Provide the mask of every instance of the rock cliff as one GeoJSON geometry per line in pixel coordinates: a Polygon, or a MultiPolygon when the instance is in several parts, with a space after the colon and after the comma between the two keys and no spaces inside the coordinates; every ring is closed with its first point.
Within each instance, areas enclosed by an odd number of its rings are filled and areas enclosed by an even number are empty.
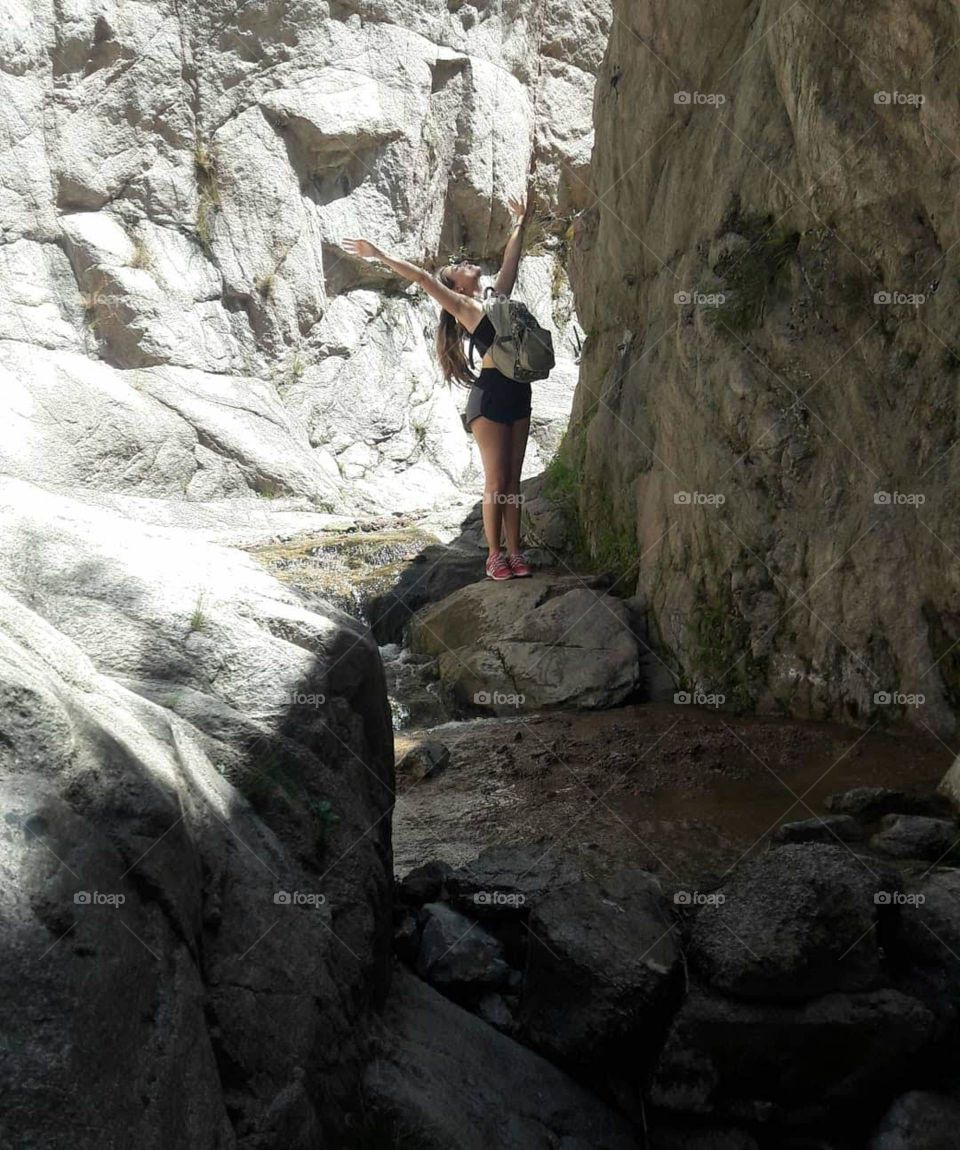
{"type": "Polygon", "coordinates": [[[542,199],[521,290],[557,335],[563,363],[539,407],[530,467],[558,440],[573,396],[576,316],[562,267],[566,221],[582,204],[592,138],[590,99],[610,16],[605,3],[325,3],[13,0],[0,23],[0,684],[0,850],[5,1038],[0,1055],[4,1145],[295,1148],[340,1145],[358,1098],[372,1006],[385,997],[391,932],[393,740],[381,658],[362,626],[318,597],[284,586],[238,548],[356,525],[350,517],[458,505],[479,490],[475,456],[431,357],[435,305],[342,252],[340,239],[359,232],[419,261],[462,246],[493,271],[508,229],[507,195],[517,194],[532,166],[542,199]]]}
{"type": "Polygon", "coordinates": [[[956,7],[934,2],[832,5],[815,0],[724,0],[690,9],[664,0],[618,1],[595,99],[591,200],[574,227],[572,272],[577,308],[587,334],[571,426],[554,483],[573,475],[582,543],[617,566],[626,586],[645,594],[662,653],[679,682],[763,708],[870,722],[896,716],[946,735],[955,731],[960,692],[957,406],[960,354],[952,329],[957,283],[958,31],[956,7]]]}

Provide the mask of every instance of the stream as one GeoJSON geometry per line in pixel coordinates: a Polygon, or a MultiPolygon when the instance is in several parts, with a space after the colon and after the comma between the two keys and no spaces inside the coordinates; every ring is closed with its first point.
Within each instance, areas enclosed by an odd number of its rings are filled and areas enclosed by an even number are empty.
{"type": "MultiPolygon", "coordinates": [[[[510,717],[455,717],[440,693],[434,659],[391,642],[380,646],[393,720],[398,763],[408,749],[425,740],[441,742],[451,753],[444,769],[426,780],[398,770],[393,827],[395,870],[400,876],[431,858],[462,865],[491,843],[543,843],[543,850],[572,852],[586,869],[599,874],[634,865],[656,872],[668,888],[711,881],[763,843],[781,824],[826,814],[829,794],[857,786],[885,786],[929,795],[950,765],[951,753],[941,742],[914,729],[859,729],[840,724],[772,715],[737,714],[699,706],[641,702],[608,710],[561,710],[510,717]]],[[[370,601],[394,586],[408,564],[427,546],[450,542],[460,531],[459,511],[440,522],[402,520],[359,523],[356,530],[302,537],[253,550],[283,581],[328,600],[368,625],[370,601]]],[[[478,550],[477,575],[482,578],[481,554],[478,550]]]]}

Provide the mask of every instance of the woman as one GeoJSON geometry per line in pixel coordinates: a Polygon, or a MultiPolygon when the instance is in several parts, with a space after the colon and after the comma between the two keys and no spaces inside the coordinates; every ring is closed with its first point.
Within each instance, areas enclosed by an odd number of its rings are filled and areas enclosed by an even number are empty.
{"type": "MultiPolygon", "coordinates": [[[[375,258],[418,285],[442,306],[435,348],[445,380],[470,386],[464,421],[478,443],[484,469],[483,524],[488,550],[485,574],[496,581],[531,575],[531,569],[520,547],[520,512],[519,483],[529,430],[531,407],[531,385],[506,377],[495,368],[489,353],[495,334],[492,323],[484,313],[479,296],[480,266],[463,260],[446,265],[436,276],[411,263],[388,256],[366,239],[344,239],[342,247],[356,256],[375,258]],[[479,376],[474,376],[467,362],[462,340],[472,334],[475,347],[483,356],[479,376]],[[501,548],[501,530],[506,538],[506,553],[501,548]]],[[[512,199],[508,202],[516,219],[493,290],[509,296],[515,284],[521,251],[522,233],[528,209],[527,202],[512,199]]]]}

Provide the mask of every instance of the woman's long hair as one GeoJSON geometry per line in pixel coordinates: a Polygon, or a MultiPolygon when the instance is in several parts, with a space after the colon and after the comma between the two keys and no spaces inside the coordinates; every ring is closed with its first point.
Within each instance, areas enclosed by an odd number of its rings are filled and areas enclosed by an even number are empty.
{"type": "MultiPolygon", "coordinates": [[[[448,382],[454,381],[466,387],[474,383],[477,378],[468,365],[463,345],[464,329],[453,315],[442,308],[436,338],[436,353],[444,379],[448,382]]],[[[438,274],[439,281],[452,290],[456,290],[449,276],[449,267],[443,267],[438,274]]]]}

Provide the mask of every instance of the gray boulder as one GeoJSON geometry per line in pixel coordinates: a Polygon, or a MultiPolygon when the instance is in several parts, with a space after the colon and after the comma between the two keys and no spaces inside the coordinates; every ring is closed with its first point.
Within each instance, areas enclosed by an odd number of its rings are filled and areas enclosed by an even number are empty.
{"type": "Polygon", "coordinates": [[[442,903],[430,903],[422,908],[426,919],[422,929],[415,970],[427,981],[452,997],[476,998],[486,989],[507,987],[511,971],[504,957],[501,943],[477,923],[442,903]]]}
{"type": "Polygon", "coordinates": [[[600,1066],[627,1056],[633,1064],[655,1045],[675,993],[680,954],[677,926],[654,875],[631,869],[602,882],[586,880],[550,893],[537,903],[529,919],[529,949],[521,1002],[521,1028],[525,1040],[551,1058],[596,1072],[600,1066]]]}
{"type": "Polygon", "coordinates": [[[800,843],[811,842],[834,843],[838,840],[849,841],[856,841],[863,838],[863,829],[856,819],[849,815],[836,814],[823,817],[806,819],[782,824],[776,829],[771,837],[773,841],[780,843],[800,843]]]}
{"type": "Polygon", "coordinates": [[[528,579],[473,583],[419,612],[410,625],[410,643],[414,650],[437,655],[441,684],[459,706],[474,713],[513,714],[534,709],[564,706],[586,708],[611,706],[626,700],[640,685],[639,646],[627,605],[590,584],[602,581],[540,573],[528,579]]]}
{"type": "Polygon", "coordinates": [[[890,814],[882,818],[880,831],[871,837],[870,846],[875,850],[891,858],[913,858],[937,861],[948,858],[955,859],[960,855],[960,827],[953,821],[916,815],[890,814]]]}
{"type": "Polygon", "coordinates": [[[960,1128],[960,1102],[948,1096],[925,1090],[912,1090],[896,1099],[879,1124],[868,1144],[868,1150],[952,1150],[957,1145],[960,1128]]]}
{"type": "Polygon", "coordinates": [[[540,1150],[557,1146],[567,1150],[637,1150],[638,1144],[627,1120],[604,1105],[555,1066],[451,1002],[406,971],[395,972],[379,1036],[378,1055],[368,1068],[364,1084],[372,1136],[369,1145],[385,1146],[404,1145],[403,1137],[420,1150],[540,1150]]]}
{"type": "Polygon", "coordinates": [[[433,777],[445,769],[450,760],[450,749],[439,740],[427,740],[410,748],[398,761],[396,765],[397,772],[410,778],[421,781],[433,777]]]}
{"type": "Polygon", "coordinates": [[[674,1019],[651,1081],[650,1098],[655,1106],[683,1113],[747,1115],[766,1120],[821,1120],[838,1108],[859,1106],[900,1082],[933,1033],[934,1017],[919,1001],[892,989],[853,994],[832,993],[793,1007],[734,1001],[694,987],[674,1019]]]}
{"type": "Polygon", "coordinates": [[[0,897],[5,905],[0,1004],[11,1025],[4,1061],[6,1135],[13,1144],[51,1146],[70,1128],[75,1145],[213,1146],[313,1149],[319,1131],[332,1138],[342,1131],[365,1056],[363,1034],[370,1003],[386,993],[390,929],[392,734],[377,650],[356,622],[303,600],[237,552],[202,542],[185,529],[144,527],[114,512],[8,480],[2,482],[0,577],[15,592],[0,591],[0,779],[6,815],[0,827],[0,897]]]}
{"type": "Polygon", "coordinates": [[[720,897],[699,909],[691,930],[690,961],[711,986],[742,998],[788,1001],[812,997],[834,990],[861,990],[876,984],[879,976],[877,937],[877,878],[844,847],[815,844],[787,844],[737,866],[719,892],[720,897]]]}

